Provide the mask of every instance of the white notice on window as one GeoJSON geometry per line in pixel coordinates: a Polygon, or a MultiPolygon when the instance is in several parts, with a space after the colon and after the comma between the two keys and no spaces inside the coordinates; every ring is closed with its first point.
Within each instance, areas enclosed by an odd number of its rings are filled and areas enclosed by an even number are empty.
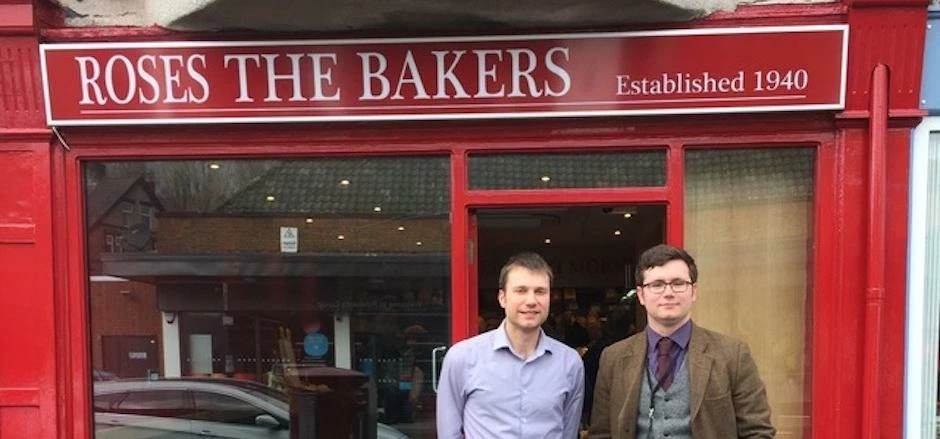
{"type": "Polygon", "coordinates": [[[299,241],[298,230],[296,227],[280,227],[280,244],[281,252],[296,253],[298,250],[298,239],[299,241]]]}

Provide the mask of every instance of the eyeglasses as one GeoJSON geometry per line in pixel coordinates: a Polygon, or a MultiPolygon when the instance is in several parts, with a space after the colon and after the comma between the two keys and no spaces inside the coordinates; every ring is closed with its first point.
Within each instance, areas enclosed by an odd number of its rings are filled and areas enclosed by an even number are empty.
{"type": "Polygon", "coordinates": [[[690,285],[694,285],[692,282],[680,279],[676,279],[669,282],[661,281],[655,281],[641,285],[641,287],[653,294],[663,294],[668,286],[676,293],[681,293],[686,291],[690,285]]]}

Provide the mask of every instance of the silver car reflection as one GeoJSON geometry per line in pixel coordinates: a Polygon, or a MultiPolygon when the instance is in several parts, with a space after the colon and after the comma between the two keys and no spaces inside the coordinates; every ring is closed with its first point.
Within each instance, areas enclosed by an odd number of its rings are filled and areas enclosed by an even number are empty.
{"type": "MultiPolygon", "coordinates": [[[[285,394],[257,383],[247,381],[212,379],[182,379],[150,380],[102,381],[94,383],[95,435],[97,439],[180,438],[285,439],[290,438],[289,421],[289,403],[285,394]]],[[[380,422],[377,427],[377,439],[409,439],[405,434],[380,422]]]]}

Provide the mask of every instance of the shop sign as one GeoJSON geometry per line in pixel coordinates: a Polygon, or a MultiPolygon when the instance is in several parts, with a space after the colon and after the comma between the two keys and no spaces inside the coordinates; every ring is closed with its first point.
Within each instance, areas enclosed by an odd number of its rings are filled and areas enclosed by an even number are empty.
{"type": "Polygon", "coordinates": [[[48,44],[41,45],[43,80],[49,125],[83,125],[400,120],[613,116],[702,113],[722,113],[843,109],[848,29],[847,25],[818,25],[609,33],[394,39],[48,44]]]}

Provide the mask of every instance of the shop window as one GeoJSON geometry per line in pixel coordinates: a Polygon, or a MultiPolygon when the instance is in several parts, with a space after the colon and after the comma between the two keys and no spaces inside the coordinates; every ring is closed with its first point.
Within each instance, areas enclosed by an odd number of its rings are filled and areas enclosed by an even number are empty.
{"type": "Polygon", "coordinates": [[[805,341],[808,328],[807,307],[810,275],[808,271],[813,227],[814,149],[762,149],[748,150],[691,150],[685,155],[685,229],[686,245],[695,257],[699,267],[702,298],[696,305],[695,318],[697,324],[747,341],[766,385],[778,435],[784,437],[801,437],[809,425],[806,390],[808,365],[805,341]]]}
{"type": "Polygon", "coordinates": [[[664,150],[600,153],[565,153],[547,154],[543,152],[530,154],[491,154],[471,155],[469,159],[469,189],[528,189],[573,188],[642,187],[659,186],[665,185],[665,159],[666,155],[664,150]]]}
{"type": "MultiPolygon", "coordinates": [[[[120,379],[95,384],[96,399],[110,386],[126,391],[183,389],[214,394],[197,394],[195,412],[187,414],[185,422],[221,425],[227,429],[256,429],[246,436],[270,435],[271,428],[281,428],[285,438],[292,410],[326,410],[296,413],[301,419],[328,419],[319,425],[344,427],[370,420],[368,426],[388,434],[396,429],[412,437],[433,436],[435,402],[431,379],[439,363],[432,362],[432,349],[450,342],[450,158],[405,156],[276,160],[209,160],[95,162],[96,180],[84,182],[92,219],[99,212],[127,212],[125,203],[107,197],[141,175],[152,176],[153,190],[133,210],[134,222],[151,228],[112,236],[113,255],[89,254],[89,274],[122,278],[131,282],[89,282],[91,370],[120,379]],[[128,334],[159,334],[154,336],[106,348],[103,341],[128,334]],[[296,395],[317,399],[317,404],[290,406],[296,395]],[[144,252],[140,237],[145,230],[148,244],[144,252]],[[369,411],[369,391],[376,402],[369,411]],[[153,220],[159,214],[159,231],[153,220]]],[[[102,223],[88,220],[87,236],[100,236],[102,223]]],[[[348,431],[323,432],[321,437],[349,437],[348,431]]],[[[175,428],[184,422],[154,423],[175,428]]],[[[127,429],[124,437],[143,437],[127,429]]]]}

